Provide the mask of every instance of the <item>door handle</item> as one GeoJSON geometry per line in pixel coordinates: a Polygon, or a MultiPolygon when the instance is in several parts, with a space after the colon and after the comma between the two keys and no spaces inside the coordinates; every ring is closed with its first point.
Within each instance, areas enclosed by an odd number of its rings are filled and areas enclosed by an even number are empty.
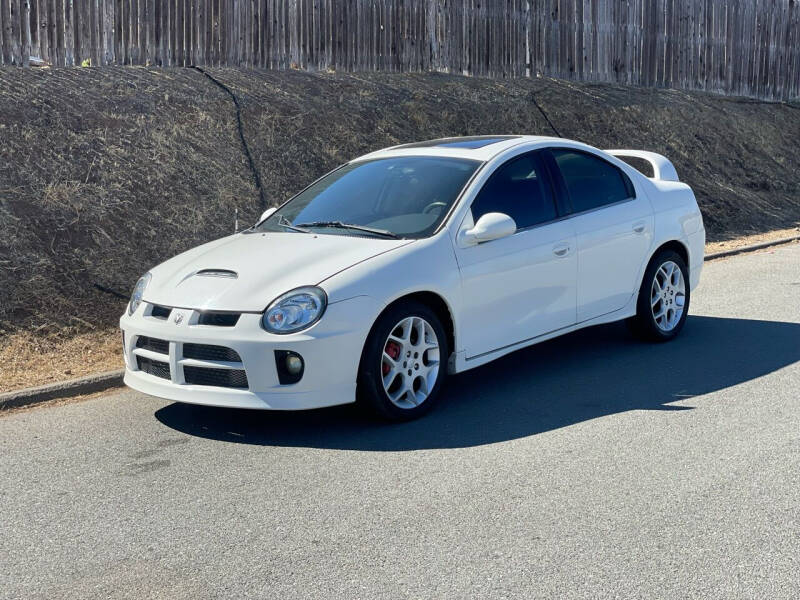
{"type": "Polygon", "coordinates": [[[636,233],[642,233],[644,232],[646,228],[646,224],[643,222],[639,222],[633,225],[633,231],[636,233]]]}
{"type": "Polygon", "coordinates": [[[563,245],[558,245],[553,248],[553,252],[556,256],[560,257],[564,257],[568,254],[570,250],[570,246],[565,244],[561,244],[563,245]]]}

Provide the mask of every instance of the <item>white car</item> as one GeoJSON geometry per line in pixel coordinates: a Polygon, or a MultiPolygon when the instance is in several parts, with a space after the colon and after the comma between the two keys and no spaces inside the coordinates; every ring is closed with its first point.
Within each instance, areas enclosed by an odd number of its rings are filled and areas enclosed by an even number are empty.
{"type": "Polygon", "coordinates": [[[389,419],[412,419],[431,409],[447,375],[476,367],[519,349],[580,328],[625,319],[645,338],[658,341],[676,337],[686,321],[691,291],[697,286],[703,263],[705,230],[692,189],[679,181],[673,165],[660,154],[628,150],[600,150],[578,142],[550,137],[501,135],[441,139],[392,147],[357,158],[328,173],[278,208],[268,209],[253,228],[197,247],[155,267],[139,280],[120,323],[124,339],[125,383],[136,390],[175,401],[217,406],[283,410],[306,409],[361,401],[389,419]],[[653,172],[649,178],[619,158],[646,160],[653,172]]]}

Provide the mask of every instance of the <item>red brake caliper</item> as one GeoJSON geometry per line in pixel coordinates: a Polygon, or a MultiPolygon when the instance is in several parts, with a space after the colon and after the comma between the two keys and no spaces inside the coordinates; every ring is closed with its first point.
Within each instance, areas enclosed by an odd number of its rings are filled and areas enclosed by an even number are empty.
{"type": "MultiPolygon", "coordinates": [[[[385,348],[385,353],[389,356],[396,361],[400,354],[401,350],[400,345],[393,341],[388,341],[385,348]]],[[[385,377],[388,374],[391,368],[390,365],[383,361],[382,366],[382,372],[385,377]]]]}

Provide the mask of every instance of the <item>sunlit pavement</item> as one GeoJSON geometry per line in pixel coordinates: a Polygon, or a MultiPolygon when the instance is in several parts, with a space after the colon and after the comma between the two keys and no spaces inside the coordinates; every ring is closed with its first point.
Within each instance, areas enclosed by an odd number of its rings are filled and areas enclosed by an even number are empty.
{"type": "Polygon", "coordinates": [[[707,263],[683,336],[670,344],[648,345],[633,340],[622,325],[602,326],[534,347],[452,379],[442,406],[421,421],[400,425],[380,424],[347,407],[303,413],[256,413],[184,406],[126,391],[79,403],[36,409],[0,417],[0,598],[261,598],[742,597],[797,598],[800,589],[800,245],[707,263]]]}

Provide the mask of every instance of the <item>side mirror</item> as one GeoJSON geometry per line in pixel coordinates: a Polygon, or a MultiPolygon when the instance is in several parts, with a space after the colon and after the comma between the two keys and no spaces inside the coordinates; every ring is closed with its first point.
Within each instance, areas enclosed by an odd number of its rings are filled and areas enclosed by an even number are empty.
{"type": "Polygon", "coordinates": [[[261,216],[258,222],[264,221],[266,219],[272,215],[277,209],[276,207],[271,207],[264,211],[261,216]]]}
{"type": "Polygon", "coordinates": [[[463,232],[462,239],[466,244],[476,244],[493,240],[509,236],[515,233],[517,229],[515,221],[508,215],[501,213],[485,213],[472,228],[463,232]]]}

